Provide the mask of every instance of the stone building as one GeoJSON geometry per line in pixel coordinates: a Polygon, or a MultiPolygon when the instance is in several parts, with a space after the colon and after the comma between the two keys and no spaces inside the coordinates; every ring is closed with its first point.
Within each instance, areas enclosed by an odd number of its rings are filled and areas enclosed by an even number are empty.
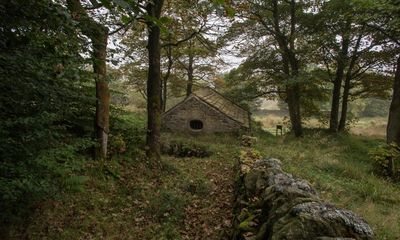
{"type": "Polygon", "coordinates": [[[244,129],[250,129],[250,113],[210,88],[203,88],[196,91],[179,103],[164,113],[162,117],[163,129],[171,131],[208,133],[219,132],[232,132],[244,129]]]}

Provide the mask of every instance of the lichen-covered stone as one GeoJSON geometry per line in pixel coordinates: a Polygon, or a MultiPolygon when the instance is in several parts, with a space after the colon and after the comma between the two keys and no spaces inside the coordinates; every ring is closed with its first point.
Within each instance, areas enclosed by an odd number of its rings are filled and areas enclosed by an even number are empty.
{"type": "MultiPolygon", "coordinates": [[[[334,240],[368,240],[373,239],[373,231],[365,221],[350,211],[339,209],[320,200],[315,190],[308,181],[296,178],[289,174],[282,171],[281,162],[276,159],[271,158],[267,159],[257,160],[253,165],[249,167],[250,170],[243,176],[245,189],[248,198],[256,198],[260,204],[253,205],[253,208],[261,208],[261,214],[257,215],[257,219],[251,219],[251,223],[259,223],[258,226],[252,225],[251,230],[252,232],[256,231],[255,239],[268,239],[272,240],[285,239],[292,239],[301,240],[305,239],[334,240]]],[[[244,226],[248,223],[242,223],[242,231],[244,226]]],[[[241,236],[245,236],[244,231],[241,236]]]]}
{"type": "Polygon", "coordinates": [[[331,226],[337,227],[337,229],[341,229],[346,230],[341,234],[345,234],[340,237],[353,237],[358,236],[362,238],[355,238],[358,239],[371,239],[373,236],[373,232],[369,225],[361,218],[350,211],[339,209],[330,204],[317,202],[309,202],[307,203],[299,204],[292,209],[292,214],[296,216],[300,216],[302,218],[305,216],[318,220],[321,219],[330,222],[331,226]]]}
{"type": "Polygon", "coordinates": [[[350,238],[334,237],[318,237],[314,240],[355,240],[354,238],[350,238]]]}
{"type": "Polygon", "coordinates": [[[280,160],[278,159],[272,158],[269,158],[265,159],[258,160],[254,163],[253,168],[256,169],[267,169],[271,168],[275,169],[282,170],[281,167],[282,164],[280,160]]]}
{"type": "Polygon", "coordinates": [[[261,180],[258,179],[262,179],[265,174],[265,171],[255,169],[250,171],[244,176],[244,182],[246,189],[249,193],[254,194],[257,192],[257,182],[261,180]]]}

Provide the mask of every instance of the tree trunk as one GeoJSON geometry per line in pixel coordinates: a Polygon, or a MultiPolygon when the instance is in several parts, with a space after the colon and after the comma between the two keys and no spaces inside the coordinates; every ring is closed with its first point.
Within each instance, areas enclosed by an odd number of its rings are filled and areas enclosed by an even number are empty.
{"type": "Polygon", "coordinates": [[[345,130],[346,126],[347,116],[348,106],[348,102],[350,90],[350,85],[351,77],[346,77],[344,87],[343,95],[342,100],[341,117],[339,123],[338,130],[339,132],[343,132],[345,130]]]}
{"type": "Polygon", "coordinates": [[[338,131],[341,132],[345,131],[345,130],[347,119],[348,104],[349,98],[351,81],[353,77],[353,69],[356,63],[358,56],[358,50],[360,46],[362,37],[362,34],[360,34],[357,39],[353,52],[349,66],[346,74],[343,94],[342,101],[341,117],[339,122],[338,131]]]}
{"type": "Polygon", "coordinates": [[[302,136],[302,126],[301,122],[300,103],[299,86],[294,86],[292,87],[288,87],[286,88],[287,94],[287,99],[289,111],[290,121],[291,121],[292,129],[293,130],[296,137],[298,137],[302,136]]]}
{"type": "Polygon", "coordinates": [[[162,100],[161,98],[162,104],[162,112],[165,112],[166,110],[167,93],[167,88],[168,78],[163,77],[165,78],[163,78],[162,87],[162,100]]]}
{"type": "Polygon", "coordinates": [[[109,108],[110,96],[106,72],[106,54],[108,34],[107,32],[98,36],[98,38],[92,39],[93,45],[93,49],[94,61],[93,66],[96,77],[96,125],[95,123],[96,137],[97,140],[100,144],[100,148],[97,149],[95,155],[97,159],[105,159],[107,155],[108,136],[109,130],[109,108]]]}
{"type": "Polygon", "coordinates": [[[189,51],[188,67],[187,71],[188,75],[188,79],[186,91],[186,96],[189,96],[192,92],[194,76],[193,74],[194,70],[193,71],[194,58],[192,53],[190,52],[189,51]]]}
{"type": "MultiPolygon", "coordinates": [[[[300,89],[301,89],[300,85],[297,81],[297,78],[299,74],[298,59],[297,61],[296,56],[293,49],[292,51],[290,51],[288,55],[289,55],[291,70],[291,74],[295,81],[293,84],[290,84],[287,89],[288,99],[288,103],[290,118],[292,126],[292,130],[293,130],[296,137],[300,137],[303,134],[301,118],[301,108],[300,89]]],[[[291,44],[293,48],[295,44],[291,44]]]]}
{"type": "Polygon", "coordinates": [[[348,48],[350,43],[350,39],[348,33],[346,33],[341,36],[343,37],[341,50],[337,58],[337,67],[334,81],[334,85],[332,93],[332,100],[330,116],[330,126],[329,128],[330,132],[336,133],[338,130],[339,110],[341,90],[344,73],[347,60],[348,48]]]}
{"type": "Polygon", "coordinates": [[[295,0],[290,0],[290,7],[291,23],[290,34],[289,38],[285,36],[282,32],[280,28],[280,18],[278,8],[278,1],[272,1],[273,7],[273,20],[274,36],[277,42],[282,53],[283,70],[287,77],[295,82],[286,82],[286,91],[287,97],[286,101],[288,105],[290,121],[291,121],[292,129],[296,137],[300,137],[303,133],[301,119],[300,85],[297,81],[299,70],[298,61],[296,57],[295,51],[295,47],[294,40],[295,42],[296,21],[297,23],[296,14],[296,4],[295,0]]]}
{"type": "Polygon", "coordinates": [[[400,146],[400,55],[399,55],[397,60],[397,64],[396,68],[395,77],[393,88],[393,94],[389,112],[388,124],[387,129],[387,141],[390,145],[390,143],[395,143],[400,146]]]}
{"type": "Polygon", "coordinates": [[[93,51],[92,54],[93,68],[95,76],[96,86],[96,109],[94,130],[96,139],[99,144],[99,147],[95,149],[95,159],[103,159],[107,157],[108,134],[109,130],[109,108],[110,94],[107,80],[106,65],[107,44],[108,38],[108,28],[96,22],[96,21],[89,17],[79,0],[67,0],[67,6],[70,11],[73,18],[79,23],[79,27],[84,35],[90,38],[92,42],[93,51]]]}
{"type": "MultiPolygon", "coordinates": [[[[160,52],[160,27],[154,22],[150,20],[147,22],[148,32],[148,46],[147,44],[149,60],[148,72],[147,89],[147,107],[148,121],[146,141],[146,155],[152,166],[160,168],[161,167],[160,144],[161,116],[161,87],[160,52]]],[[[155,0],[147,4],[146,10],[148,15],[152,18],[159,19],[161,14],[161,10],[163,5],[163,0],[155,0]]]]}
{"type": "Polygon", "coordinates": [[[162,88],[163,86],[162,95],[162,111],[165,112],[166,110],[167,92],[167,86],[168,80],[170,76],[173,63],[172,52],[172,47],[170,46],[168,46],[167,52],[168,62],[167,71],[163,79],[162,88]]]}

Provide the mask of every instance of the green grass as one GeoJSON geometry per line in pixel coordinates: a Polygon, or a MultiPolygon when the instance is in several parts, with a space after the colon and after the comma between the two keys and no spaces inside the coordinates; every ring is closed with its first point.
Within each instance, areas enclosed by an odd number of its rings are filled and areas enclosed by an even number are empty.
{"type": "MultiPolygon", "coordinates": [[[[164,171],[160,173],[149,170],[144,160],[143,143],[143,119],[127,115],[131,123],[123,135],[129,138],[128,152],[117,154],[110,160],[105,162],[88,161],[82,176],[87,179],[85,189],[72,194],[61,194],[57,200],[42,202],[35,213],[29,220],[29,225],[14,226],[11,231],[12,239],[28,238],[33,239],[164,239],[220,239],[229,229],[232,212],[234,171],[233,166],[240,149],[238,136],[226,134],[199,136],[191,136],[167,133],[162,135],[162,142],[173,141],[206,145],[212,153],[209,157],[195,158],[163,156],[164,171]],[[140,136],[130,136],[131,132],[140,136]]],[[[400,239],[400,185],[387,181],[373,174],[373,164],[368,155],[368,151],[379,144],[381,140],[363,137],[347,135],[332,136],[322,131],[308,130],[303,138],[297,139],[291,136],[276,137],[264,132],[257,132],[258,140],[255,147],[264,157],[276,157],[282,160],[286,171],[311,182],[323,199],[340,207],[352,210],[367,220],[373,228],[377,239],[400,239]]]]}
{"type": "Polygon", "coordinates": [[[27,238],[32,239],[153,239],[157,240],[166,239],[176,240],[181,239],[194,239],[199,236],[209,239],[220,239],[229,229],[232,216],[233,188],[233,173],[234,158],[239,150],[232,147],[238,145],[238,139],[229,135],[224,135],[195,137],[165,134],[163,140],[188,141],[209,145],[214,155],[204,158],[178,158],[171,156],[163,156],[163,163],[164,169],[161,173],[151,171],[147,166],[140,149],[131,147],[128,152],[114,156],[111,160],[100,162],[91,161],[87,163],[83,175],[88,179],[84,191],[61,195],[59,199],[43,202],[30,220],[28,228],[23,225],[13,227],[11,234],[11,239],[27,238]]]}
{"type": "Polygon", "coordinates": [[[400,185],[387,181],[373,174],[373,164],[368,155],[369,150],[379,144],[379,140],[356,136],[346,135],[341,135],[334,137],[321,131],[309,131],[302,139],[296,139],[290,136],[277,137],[261,136],[256,148],[265,156],[277,157],[283,160],[285,170],[297,176],[309,180],[318,191],[323,199],[340,207],[354,211],[366,219],[374,229],[377,239],[400,239],[400,185]]]}

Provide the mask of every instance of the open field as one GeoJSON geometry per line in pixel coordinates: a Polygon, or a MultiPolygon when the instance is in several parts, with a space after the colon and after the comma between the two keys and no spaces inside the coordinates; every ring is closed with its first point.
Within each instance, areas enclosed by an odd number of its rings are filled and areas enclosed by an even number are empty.
{"type": "MultiPolygon", "coordinates": [[[[349,129],[350,133],[355,135],[371,137],[382,139],[385,138],[386,134],[387,118],[381,117],[371,117],[367,118],[361,118],[350,124],[349,129]]],[[[254,117],[257,121],[261,123],[263,128],[273,134],[277,133],[276,132],[276,125],[283,125],[287,132],[288,128],[287,125],[288,121],[287,117],[281,115],[275,114],[270,114],[266,115],[255,115],[254,117]]],[[[312,118],[304,121],[303,123],[306,128],[327,128],[327,124],[323,124],[316,119],[312,118]]]]}

